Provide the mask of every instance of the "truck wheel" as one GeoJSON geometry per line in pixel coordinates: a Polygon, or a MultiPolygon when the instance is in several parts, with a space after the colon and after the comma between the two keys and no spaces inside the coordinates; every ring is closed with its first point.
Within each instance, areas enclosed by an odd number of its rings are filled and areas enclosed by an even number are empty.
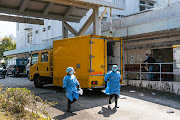
{"type": "Polygon", "coordinates": [[[36,88],[42,88],[43,86],[43,84],[41,82],[41,78],[38,76],[37,75],[34,79],[34,84],[36,88]]]}

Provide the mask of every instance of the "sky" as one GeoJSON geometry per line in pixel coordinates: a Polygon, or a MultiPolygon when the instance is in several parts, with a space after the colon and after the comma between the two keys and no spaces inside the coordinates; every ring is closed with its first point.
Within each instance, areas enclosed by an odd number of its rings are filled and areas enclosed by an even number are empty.
{"type": "Polygon", "coordinates": [[[15,38],[16,36],[16,23],[14,22],[12,22],[0,21],[0,37],[7,36],[9,36],[11,33],[15,38]]]}

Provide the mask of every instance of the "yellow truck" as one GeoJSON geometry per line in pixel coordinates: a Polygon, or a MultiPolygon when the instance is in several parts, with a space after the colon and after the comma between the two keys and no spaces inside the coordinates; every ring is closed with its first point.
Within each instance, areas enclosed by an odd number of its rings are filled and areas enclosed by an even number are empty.
{"type": "MultiPolygon", "coordinates": [[[[114,64],[118,65],[122,75],[123,62],[122,59],[122,39],[120,38],[107,37],[94,35],[85,35],[87,36],[82,36],[71,38],[69,38],[53,41],[53,49],[38,51],[33,52],[31,56],[30,71],[30,80],[35,82],[34,83],[35,87],[40,88],[38,87],[43,87],[44,84],[52,84],[52,82],[54,86],[58,86],[62,87],[63,83],[63,79],[66,74],[66,68],[69,67],[73,67],[75,70],[76,74],[75,74],[82,88],[91,88],[89,89],[98,88],[104,88],[104,76],[111,67],[114,64]]],[[[122,79],[121,82],[122,84],[122,79]]]]}

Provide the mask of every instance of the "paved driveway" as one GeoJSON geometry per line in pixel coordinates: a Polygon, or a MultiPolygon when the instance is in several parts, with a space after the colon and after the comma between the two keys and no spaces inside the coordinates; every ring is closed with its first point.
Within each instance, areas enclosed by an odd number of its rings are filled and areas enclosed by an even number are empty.
{"type": "Polygon", "coordinates": [[[72,105],[72,109],[73,113],[66,113],[67,105],[67,99],[65,95],[62,90],[58,88],[51,85],[48,85],[43,88],[39,89],[35,88],[33,82],[31,82],[25,77],[16,77],[18,78],[10,77],[6,77],[6,79],[0,79],[0,84],[4,84],[4,87],[25,87],[31,90],[37,95],[42,97],[50,101],[55,101],[59,103],[56,106],[48,109],[49,114],[55,119],[62,120],[62,119],[73,120],[180,120],[180,96],[177,96],[165,93],[143,89],[141,89],[130,87],[122,87],[121,93],[121,97],[119,100],[119,104],[120,108],[118,109],[114,108],[114,103],[110,106],[108,106],[108,97],[104,93],[100,92],[85,90],[84,95],[79,98],[79,100],[72,105]],[[174,113],[167,113],[168,110],[174,111],[174,113]]]}

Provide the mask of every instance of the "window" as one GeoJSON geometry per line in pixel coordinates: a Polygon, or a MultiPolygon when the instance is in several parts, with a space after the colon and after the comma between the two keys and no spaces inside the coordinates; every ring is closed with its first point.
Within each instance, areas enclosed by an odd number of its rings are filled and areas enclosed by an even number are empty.
{"type": "Polygon", "coordinates": [[[47,31],[45,30],[47,29],[43,28],[43,32],[47,31]]]}
{"type": "Polygon", "coordinates": [[[17,59],[16,62],[17,60],[17,65],[26,65],[27,61],[28,60],[22,59],[17,59]]]}
{"type": "Polygon", "coordinates": [[[141,6],[140,7],[140,11],[146,10],[145,9],[145,7],[141,6]]]}
{"type": "Polygon", "coordinates": [[[32,55],[31,65],[33,65],[38,62],[38,53],[32,55]]]}
{"type": "Polygon", "coordinates": [[[140,4],[145,4],[145,1],[140,1],[140,4]]]}
{"type": "Polygon", "coordinates": [[[48,62],[48,52],[44,53],[42,53],[41,58],[41,62],[48,62]]]}
{"type": "Polygon", "coordinates": [[[153,3],[149,3],[150,6],[154,6],[154,4],[153,3]]]}
{"type": "Polygon", "coordinates": [[[13,59],[8,61],[8,65],[16,65],[16,61],[17,60],[13,59]]]}
{"type": "Polygon", "coordinates": [[[38,34],[38,30],[36,30],[36,34],[38,34]]]}
{"type": "Polygon", "coordinates": [[[27,42],[30,43],[32,42],[32,32],[30,33],[28,33],[28,38],[27,42]]]}
{"type": "Polygon", "coordinates": [[[121,1],[119,0],[112,0],[113,3],[121,3],[121,1]]]}
{"type": "Polygon", "coordinates": [[[140,8],[139,7],[140,11],[144,11],[144,10],[153,8],[155,3],[151,1],[141,0],[140,1],[140,6],[139,4],[140,8]]]}
{"type": "Polygon", "coordinates": [[[51,28],[51,26],[48,26],[48,30],[52,29],[51,28]]]}

